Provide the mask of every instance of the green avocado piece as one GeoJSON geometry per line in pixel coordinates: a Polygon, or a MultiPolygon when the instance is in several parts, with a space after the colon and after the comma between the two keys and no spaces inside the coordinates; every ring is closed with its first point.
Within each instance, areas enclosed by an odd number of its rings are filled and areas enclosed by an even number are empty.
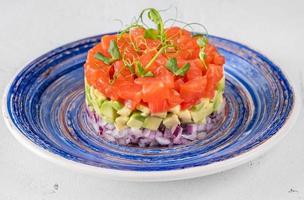
{"type": "Polygon", "coordinates": [[[167,116],[163,121],[163,123],[166,127],[167,128],[171,128],[179,124],[180,124],[180,122],[177,115],[175,114],[171,114],[167,116]]]}
{"type": "Polygon", "coordinates": [[[197,104],[193,106],[191,110],[197,111],[201,109],[203,107],[211,101],[207,98],[202,98],[200,102],[200,103],[197,104]]]}
{"type": "Polygon", "coordinates": [[[218,111],[223,101],[223,91],[218,91],[217,90],[216,95],[214,99],[213,106],[213,111],[218,111]]]}
{"type": "Polygon", "coordinates": [[[96,89],[95,90],[92,86],[90,89],[90,92],[93,104],[95,104],[97,106],[102,106],[100,105],[104,102],[103,101],[107,99],[103,94],[96,89]]]}
{"type": "Polygon", "coordinates": [[[191,115],[190,111],[188,109],[184,109],[186,110],[183,110],[177,113],[178,116],[183,123],[188,123],[192,122],[191,115]]]}
{"type": "Polygon", "coordinates": [[[150,112],[149,108],[143,105],[139,105],[135,108],[139,111],[140,111],[143,116],[147,116],[151,113],[150,112]]]}
{"type": "Polygon", "coordinates": [[[122,109],[123,106],[122,105],[119,101],[113,100],[111,100],[112,106],[116,111],[117,111],[121,109],[122,109]]]}
{"type": "Polygon", "coordinates": [[[86,104],[90,107],[94,106],[93,105],[92,100],[90,93],[90,88],[87,83],[86,85],[85,83],[85,96],[86,104]]]}
{"type": "Polygon", "coordinates": [[[167,114],[167,112],[163,112],[159,113],[151,113],[151,116],[159,117],[160,118],[164,118],[162,119],[166,118],[167,114]]]}
{"type": "Polygon", "coordinates": [[[112,107],[112,102],[110,101],[105,100],[100,107],[100,111],[102,116],[104,117],[105,121],[112,123],[113,123],[115,119],[117,116],[116,110],[112,107]]]}
{"type": "Polygon", "coordinates": [[[181,110],[180,105],[178,105],[174,107],[169,110],[171,112],[175,114],[178,114],[181,110]]]}
{"type": "Polygon", "coordinates": [[[216,90],[219,91],[224,91],[225,85],[225,77],[223,77],[218,83],[216,87],[216,90]]]}
{"type": "Polygon", "coordinates": [[[116,118],[115,121],[114,126],[115,124],[115,126],[119,131],[124,129],[127,128],[126,123],[128,122],[129,118],[130,117],[124,116],[120,116],[116,118]]]}
{"type": "Polygon", "coordinates": [[[207,103],[206,103],[199,109],[194,109],[194,108],[190,111],[192,119],[193,119],[194,123],[204,123],[206,119],[206,117],[212,113],[213,111],[213,103],[209,102],[207,103]]]}
{"type": "Polygon", "coordinates": [[[143,127],[151,130],[157,130],[159,127],[162,121],[162,119],[158,117],[154,117],[150,116],[151,117],[147,117],[144,122],[143,125],[143,127]]]}
{"type": "Polygon", "coordinates": [[[129,116],[131,114],[132,110],[125,105],[125,106],[121,108],[121,109],[117,111],[117,115],[118,114],[122,116],[129,116]]]}
{"type": "Polygon", "coordinates": [[[132,128],[136,128],[138,129],[142,127],[145,119],[144,115],[143,117],[140,112],[134,112],[131,116],[127,123],[127,127],[128,126],[132,128]]]}

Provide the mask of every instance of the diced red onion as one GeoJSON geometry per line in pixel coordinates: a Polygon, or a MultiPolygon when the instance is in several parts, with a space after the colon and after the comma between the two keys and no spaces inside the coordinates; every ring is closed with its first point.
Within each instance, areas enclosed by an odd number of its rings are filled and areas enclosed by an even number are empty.
{"type": "Polygon", "coordinates": [[[178,125],[170,129],[166,128],[162,123],[159,128],[156,132],[155,131],[143,128],[139,129],[127,128],[120,131],[117,130],[114,125],[106,122],[93,111],[87,108],[86,110],[91,123],[98,134],[99,137],[103,137],[108,140],[123,145],[137,145],[141,147],[167,146],[171,146],[174,144],[186,144],[197,139],[204,139],[209,131],[211,130],[221,121],[223,117],[222,113],[215,113],[208,117],[205,124],[186,124],[178,125]]]}

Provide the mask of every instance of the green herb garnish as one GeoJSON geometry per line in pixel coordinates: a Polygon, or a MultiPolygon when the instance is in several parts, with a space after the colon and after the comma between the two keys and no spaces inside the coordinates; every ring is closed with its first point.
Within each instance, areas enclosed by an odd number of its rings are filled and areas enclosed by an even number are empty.
{"type": "Polygon", "coordinates": [[[199,57],[203,62],[206,56],[204,49],[200,49],[199,56],[199,57]]]}
{"type": "Polygon", "coordinates": [[[207,37],[203,36],[201,38],[200,36],[197,40],[197,44],[200,46],[198,47],[205,48],[208,41],[207,37]]]}
{"type": "Polygon", "coordinates": [[[197,43],[200,48],[199,57],[203,64],[204,64],[205,68],[207,68],[207,66],[205,62],[206,55],[205,50],[208,40],[206,36],[203,35],[201,36],[197,39],[197,43]]]}
{"type": "Polygon", "coordinates": [[[149,71],[145,73],[144,77],[153,77],[155,75],[150,71],[149,71]]]}
{"type": "Polygon", "coordinates": [[[159,34],[158,33],[155,29],[149,28],[150,29],[146,29],[144,34],[144,38],[156,39],[159,38],[159,34]]]}
{"type": "Polygon", "coordinates": [[[109,58],[103,55],[102,53],[98,52],[95,54],[95,58],[104,62],[104,63],[109,65],[110,64],[119,59],[120,59],[120,54],[117,44],[115,40],[111,40],[110,45],[108,50],[109,54],[110,52],[111,58],[109,58]]]}
{"type": "Polygon", "coordinates": [[[145,70],[142,66],[140,62],[137,62],[136,64],[138,75],[139,73],[140,77],[153,77],[154,75],[151,71],[147,71],[147,73],[145,70]]]}
{"type": "Polygon", "coordinates": [[[160,39],[163,46],[166,45],[166,36],[164,27],[164,23],[160,14],[156,9],[152,8],[147,8],[142,11],[139,18],[140,18],[143,23],[143,14],[147,11],[148,11],[147,15],[150,20],[155,24],[157,28],[157,32],[152,31],[152,30],[146,31],[145,34],[148,38],[158,38],[160,39]]]}
{"type": "Polygon", "coordinates": [[[167,65],[166,65],[169,70],[174,73],[179,69],[178,67],[176,58],[171,58],[167,61],[167,65]]]}
{"type": "Polygon", "coordinates": [[[176,58],[170,58],[167,63],[166,67],[174,74],[178,76],[184,76],[187,71],[189,70],[190,66],[190,64],[188,63],[184,64],[181,68],[178,68],[177,62],[176,58]]]}
{"type": "Polygon", "coordinates": [[[184,64],[182,68],[178,69],[175,74],[176,75],[180,76],[184,76],[187,71],[189,70],[190,66],[190,65],[191,64],[187,63],[185,64],[184,64]]]}
{"type": "Polygon", "coordinates": [[[112,57],[112,60],[116,60],[120,58],[120,54],[117,44],[115,40],[111,40],[110,43],[110,45],[108,51],[112,57]]]}
{"type": "Polygon", "coordinates": [[[98,52],[97,52],[94,57],[99,60],[104,62],[105,64],[109,64],[108,65],[112,62],[110,58],[106,57],[102,54],[98,52]]]}
{"type": "Polygon", "coordinates": [[[144,76],[145,72],[145,71],[140,62],[137,62],[137,66],[136,64],[138,74],[142,77],[144,76]]]}

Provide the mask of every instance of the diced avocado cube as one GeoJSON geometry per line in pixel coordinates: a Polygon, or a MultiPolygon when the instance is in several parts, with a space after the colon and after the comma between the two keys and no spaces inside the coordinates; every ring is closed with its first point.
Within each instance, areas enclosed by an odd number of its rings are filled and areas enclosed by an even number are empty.
{"type": "Polygon", "coordinates": [[[180,118],[183,123],[188,123],[192,122],[191,115],[190,111],[187,109],[185,110],[183,110],[177,113],[178,117],[180,118]]]}
{"type": "Polygon", "coordinates": [[[180,110],[180,105],[178,105],[174,107],[169,110],[171,112],[175,114],[179,113],[181,109],[180,110]]]}
{"type": "Polygon", "coordinates": [[[98,103],[99,107],[101,105],[103,101],[107,99],[106,96],[105,96],[100,92],[96,89],[95,88],[93,92],[95,99],[96,97],[96,103],[98,103]]]}
{"type": "Polygon", "coordinates": [[[225,85],[225,77],[223,77],[218,83],[216,87],[216,90],[220,91],[224,91],[225,85]]]}
{"type": "Polygon", "coordinates": [[[125,106],[121,108],[121,109],[117,111],[117,115],[118,114],[122,116],[129,116],[131,114],[132,110],[125,105],[125,106]]]}
{"type": "Polygon", "coordinates": [[[136,128],[138,129],[142,127],[145,119],[146,118],[139,113],[140,112],[136,112],[134,113],[133,113],[127,123],[127,127],[128,126],[132,128],[136,128]]]}
{"type": "Polygon", "coordinates": [[[111,101],[107,101],[107,100],[103,102],[100,108],[100,110],[101,114],[107,122],[113,123],[115,119],[117,116],[117,114],[115,110],[112,106],[112,105],[111,101]]]}
{"type": "Polygon", "coordinates": [[[162,121],[162,119],[158,117],[154,117],[150,116],[151,117],[147,117],[144,122],[143,125],[143,127],[151,130],[157,130],[159,127],[162,121]]]}
{"type": "Polygon", "coordinates": [[[123,129],[127,128],[126,123],[128,122],[129,118],[130,117],[124,116],[120,116],[115,119],[115,124],[114,122],[115,127],[119,130],[123,130],[123,129]]]}
{"type": "Polygon", "coordinates": [[[200,103],[199,103],[192,107],[192,110],[199,111],[197,110],[201,110],[202,106],[203,107],[211,101],[207,98],[202,98],[200,103]]]}
{"type": "Polygon", "coordinates": [[[143,105],[139,105],[135,108],[144,114],[144,116],[145,116],[149,115],[150,111],[149,108],[143,105]]]}
{"type": "Polygon", "coordinates": [[[90,89],[90,94],[92,99],[92,103],[96,106],[101,106],[101,104],[102,104],[105,99],[106,101],[106,97],[96,89],[95,90],[92,86],[90,89]]]}
{"type": "Polygon", "coordinates": [[[93,101],[95,99],[94,90],[95,90],[92,86],[90,87],[89,88],[90,95],[93,101]]]}
{"type": "Polygon", "coordinates": [[[92,99],[90,93],[90,88],[86,83],[85,85],[85,99],[88,106],[93,106],[92,99]]]}
{"type": "Polygon", "coordinates": [[[191,115],[192,118],[195,123],[204,123],[207,116],[211,114],[213,111],[213,103],[205,103],[207,104],[203,104],[205,105],[198,110],[194,109],[193,109],[190,111],[191,115]]]}
{"type": "Polygon", "coordinates": [[[204,120],[205,116],[204,117],[203,109],[196,111],[191,111],[191,115],[192,119],[194,122],[194,123],[198,123],[204,120]]]}
{"type": "Polygon", "coordinates": [[[159,113],[151,113],[151,116],[159,117],[160,118],[164,118],[162,119],[166,118],[167,114],[167,112],[163,112],[159,113]]]}
{"type": "Polygon", "coordinates": [[[218,111],[223,101],[223,91],[217,91],[214,101],[213,106],[213,111],[218,111]]]}
{"type": "Polygon", "coordinates": [[[140,111],[140,115],[144,116],[145,117],[149,116],[149,114],[141,112],[140,111]]]}
{"type": "Polygon", "coordinates": [[[205,108],[204,106],[205,111],[205,115],[206,117],[210,115],[213,111],[213,109],[214,103],[209,103],[205,108]]]}
{"type": "Polygon", "coordinates": [[[122,105],[119,101],[113,100],[110,102],[112,103],[112,107],[116,110],[118,111],[118,110],[122,109],[123,106],[122,105]]]}
{"type": "Polygon", "coordinates": [[[165,128],[171,128],[179,124],[180,124],[180,122],[177,115],[176,114],[172,114],[168,116],[163,120],[163,124],[167,127],[165,128]]]}
{"type": "Polygon", "coordinates": [[[96,89],[94,87],[90,86],[87,84],[85,85],[86,91],[86,95],[89,95],[91,102],[94,106],[101,106],[102,102],[107,98],[96,89]]]}

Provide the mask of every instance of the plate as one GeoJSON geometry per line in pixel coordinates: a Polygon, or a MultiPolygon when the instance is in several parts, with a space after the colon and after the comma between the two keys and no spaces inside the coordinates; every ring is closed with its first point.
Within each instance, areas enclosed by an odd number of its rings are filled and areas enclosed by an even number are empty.
{"type": "Polygon", "coordinates": [[[83,66],[88,50],[99,42],[101,35],[98,35],[67,44],[45,54],[24,67],[12,80],[6,91],[3,101],[3,112],[6,123],[14,136],[26,147],[46,159],[81,172],[85,172],[108,178],[132,181],[165,181],[192,178],[211,174],[235,167],[255,158],[263,153],[280,140],[287,132],[295,120],[299,109],[299,101],[294,89],[281,69],[261,54],[239,43],[214,36],[209,36],[209,41],[216,46],[226,59],[225,69],[226,83],[225,94],[226,106],[224,112],[224,120],[203,139],[185,145],[157,148],[145,148],[121,146],[96,137],[85,113],[83,73],[83,66]]]}

